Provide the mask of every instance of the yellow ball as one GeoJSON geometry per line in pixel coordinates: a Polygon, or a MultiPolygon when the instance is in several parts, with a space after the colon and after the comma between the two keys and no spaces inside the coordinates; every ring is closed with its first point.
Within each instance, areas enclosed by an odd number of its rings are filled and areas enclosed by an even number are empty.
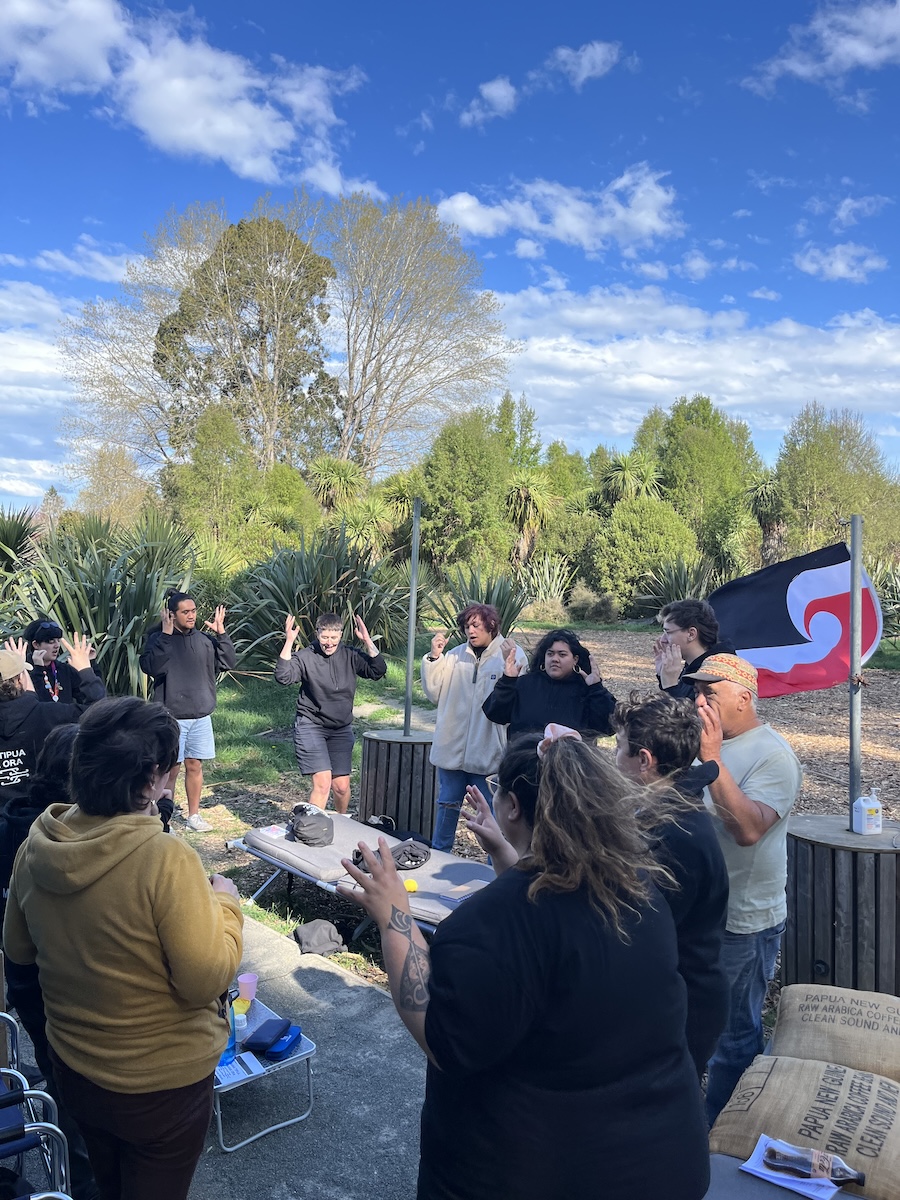
{"type": "Polygon", "coordinates": [[[409,878],[404,881],[405,890],[409,893],[415,893],[418,889],[418,885],[416,879],[409,878]]]}

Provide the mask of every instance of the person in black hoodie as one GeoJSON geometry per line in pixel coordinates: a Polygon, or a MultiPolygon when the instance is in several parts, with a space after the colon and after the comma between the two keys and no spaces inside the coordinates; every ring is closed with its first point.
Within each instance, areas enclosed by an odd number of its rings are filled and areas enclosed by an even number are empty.
{"type": "MultiPolygon", "coordinates": [[[[82,712],[92,703],[106,696],[105,687],[93,659],[86,670],[79,670],[69,661],[59,660],[60,650],[64,648],[62,627],[48,618],[38,618],[29,623],[22,635],[27,661],[32,664],[31,677],[38,702],[73,704],[82,712]]],[[[15,648],[8,642],[7,649],[15,648]]]]}
{"type": "Polygon", "coordinates": [[[350,798],[350,773],[354,738],[352,726],[353,704],[358,677],[376,680],[384,677],[387,668],[362,619],[354,615],[354,633],[365,646],[365,654],[342,643],[343,622],[339,614],[320,614],[316,624],[316,638],[310,646],[292,651],[300,630],[293,616],[288,614],[285,623],[285,640],[274,670],[275,681],[285,686],[300,684],[295,721],[294,743],[298,766],[302,775],[312,776],[311,802],[324,810],[331,792],[337,812],[346,813],[350,798]]]}
{"type": "Polygon", "coordinates": [[[215,745],[211,719],[217,701],[216,682],[218,673],[234,669],[237,660],[235,649],[225,629],[225,606],[216,606],[213,621],[205,621],[205,631],[196,630],[197,611],[194,599],[186,594],[173,590],[163,607],[161,623],[149,632],[139,663],[142,671],[153,679],[152,698],[162,704],[178,722],[181,733],[177,762],[170,773],[166,787],[173,795],[181,762],[185,767],[185,789],[188,806],[187,827],[194,832],[206,832],[212,828],[200,814],[204,761],[215,758],[215,745]]]}
{"type": "Polygon", "coordinates": [[[660,688],[672,697],[694,700],[694,684],[683,677],[699,669],[706,658],[715,654],[737,654],[736,648],[729,639],[719,640],[719,624],[712,607],[704,600],[684,599],[666,604],[658,614],[664,630],[654,645],[654,661],[660,688]]]}
{"type": "Polygon", "coordinates": [[[528,673],[523,675],[515,660],[516,648],[514,644],[504,666],[504,672],[483,704],[482,711],[493,722],[509,726],[508,733],[510,740],[522,733],[543,731],[548,724],[555,723],[575,729],[587,737],[612,734],[610,719],[616,703],[615,697],[603,685],[601,677],[593,670],[588,652],[571,630],[559,629],[548,632],[533,651],[528,673]]]}
{"type": "MultiPolygon", "coordinates": [[[[50,731],[57,726],[78,722],[82,710],[70,703],[43,704],[38,701],[25,657],[25,643],[19,642],[16,649],[7,648],[0,651],[0,813],[27,802],[39,754],[50,731]]],[[[90,644],[86,638],[75,633],[71,642],[62,641],[74,671],[90,671],[90,644]]],[[[98,681],[102,690],[98,700],[106,694],[102,681],[98,681]]]]}
{"type": "Polygon", "coordinates": [[[725,930],[729,890],[727,868],[712,821],[700,798],[704,788],[718,776],[718,764],[710,762],[691,766],[699,752],[702,725],[693,703],[660,693],[643,696],[633,691],[628,700],[617,703],[613,719],[617,740],[616,765],[624,776],[649,787],[673,789],[669,820],[658,827],[655,857],[670,869],[677,886],[661,889],[675,920],[680,972],[688,990],[686,1041],[701,1079],[727,1019],[730,989],[720,958],[725,930]]]}

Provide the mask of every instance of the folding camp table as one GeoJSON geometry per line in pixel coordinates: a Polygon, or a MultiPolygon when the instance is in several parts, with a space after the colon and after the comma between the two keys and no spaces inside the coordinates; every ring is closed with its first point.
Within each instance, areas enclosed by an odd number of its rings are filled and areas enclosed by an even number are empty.
{"type": "MultiPolygon", "coordinates": [[[[233,1152],[277,1130],[299,1123],[308,1117],[313,1108],[313,1092],[311,1062],[316,1053],[316,1045],[306,1035],[302,1035],[289,1055],[279,1061],[268,1061],[262,1056],[252,1055],[253,1059],[261,1070],[255,1073],[247,1073],[228,1082],[219,1082],[218,1074],[214,1089],[214,1110],[219,1144],[224,1152],[233,1152]],[[235,1144],[229,1145],[224,1141],[221,1098],[224,1093],[230,1092],[299,1063],[304,1063],[306,1070],[306,1084],[305,1107],[300,1114],[267,1127],[235,1144]]],[[[257,999],[253,999],[247,1014],[247,1030],[242,1036],[242,1040],[248,1039],[263,1022],[278,1015],[257,999]]]]}
{"type": "MultiPolygon", "coordinates": [[[[252,896],[254,901],[283,873],[306,880],[332,893],[336,893],[338,884],[354,890],[358,886],[345,871],[341,858],[351,858],[360,840],[376,849],[379,836],[384,836],[390,848],[400,844],[400,840],[343,814],[329,813],[334,826],[334,840],[330,846],[313,847],[287,839],[285,825],[276,825],[248,831],[240,838],[228,843],[229,847],[243,850],[274,867],[274,872],[252,896]]],[[[464,900],[494,879],[493,869],[483,863],[432,849],[429,860],[420,868],[401,872],[402,878],[415,880],[418,890],[409,894],[411,915],[420,927],[430,932],[464,900]]],[[[367,917],[352,935],[356,938],[370,923],[367,917]]]]}

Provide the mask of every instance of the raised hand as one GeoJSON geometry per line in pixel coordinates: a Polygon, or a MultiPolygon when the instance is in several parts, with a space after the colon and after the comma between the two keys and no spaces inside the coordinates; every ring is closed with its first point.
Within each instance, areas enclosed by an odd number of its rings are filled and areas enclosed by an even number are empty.
{"type": "Polygon", "coordinates": [[[353,622],[355,636],[366,646],[370,656],[374,656],[378,651],[362,618],[354,613],[353,622]]]}
{"type": "Polygon", "coordinates": [[[220,604],[215,609],[213,620],[205,622],[205,628],[216,634],[225,634],[225,618],[226,610],[225,606],[220,604]]]}
{"type": "Polygon", "coordinates": [[[470,785],[466,789],[464,803],[465,807],[463,815],[466,826],[473,834],[481,846],[491,857],[496,874],[500,874],[518,862],[518,853],[505,838],[484,796],[477,787],[470,785]]]}
{"type": "Polygon", "coordinates": [[[285,620],[284,628],[286,644],[292,647],[300,633],[300,629],[292,614],[288,614],[285,620]]]}
{"type": "Polygon", "coordinates": [[[447,636],[443,632],[438,632],[433,636],[431,644],[431,658],[439,658],[442,654],[448,642],[447,636]]]}
{"type": "Polygon", "coordinates": [[[673,644],[666,643],[657,662],[657,672],[663,687],[671,687],[678,683],[684,663],[680,648],[673,644]]]}
{"type": "Polygon", "coordinates": [[[164,603],[161,616],[162,632],[164,634],[171,635],[174,630],[174,615],[169,608],[167,603],[164,603]]]}
{"type": "Polygon", "coordinates": [[[73,633],[71,642],[62,637],[61,644],[68,654],[70,665],[77,671],[89,669],[91,661],[91,647],[88,638],[84,635],[73,633]]]}
{"type": "Polygon", "coordinates": [[[695,702],[697,711],[703,727],[701,734],[700,745],[698,757],[702,762],[713,761],[720,761],[723,738],[723,731],[720,718],[716,709],[709,705],[706,696],[701,693],[697,695],[695,702]]]}
{"type": "MultiPolygon", "coordinates": [[[[19,655],[28,663],[28,653],[27,644],[23,638],[14,639],[11,637],[5,641],[4,648],[10,652],[19,655]]],[[[43,665],[43,651],[35,650],[31,656],[31,662],[39,666],[43,665]]]]}
{"type": "Polygon", "coordinates": [[[510,648],[506,656],[504,664],[504,674],[508,677],[518,677],[521,673],[522,669],[521,665],[517,662],[517,647],[515,642],[509,642],[510,648]]]}

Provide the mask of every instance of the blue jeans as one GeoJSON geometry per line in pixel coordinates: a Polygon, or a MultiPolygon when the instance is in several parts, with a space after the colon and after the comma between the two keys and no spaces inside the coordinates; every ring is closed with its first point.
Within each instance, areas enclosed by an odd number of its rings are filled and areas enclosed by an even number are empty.
{"type": "Polygon", "coordinates": [[[470,773],[463,771],[438,768],[439,793],[432,840],[432,848],[443,851],[452,852],[459,816],[467,785],[476,786],[491,804],[490,792],[484,775],[470,773]]]}
{"type": "Polygon", "coordinates": [[[708,1066],[706,1102],[710,1127],[729,1099],[744,1070],[764,1048],[762,1011],[769,982],[774,976],[775,964],[784,928],[782,924],[751,934],[736,934],[726,931],[720,961],[730,984],[730,1003],[728,1020],[708,1066]]]}

